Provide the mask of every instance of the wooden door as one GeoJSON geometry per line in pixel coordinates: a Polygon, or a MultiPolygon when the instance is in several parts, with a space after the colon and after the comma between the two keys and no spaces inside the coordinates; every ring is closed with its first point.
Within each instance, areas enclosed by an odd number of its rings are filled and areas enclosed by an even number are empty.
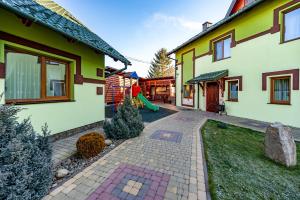
{"type": "Polygon", "coordinates": [[[214,82],[210,83],[207,83],[206,102],[206,110],[209,112],[215,112],[215,113],[219,112],[219,108],[218,110],[219,104],[219,88],[218,83],[214,82]]]}

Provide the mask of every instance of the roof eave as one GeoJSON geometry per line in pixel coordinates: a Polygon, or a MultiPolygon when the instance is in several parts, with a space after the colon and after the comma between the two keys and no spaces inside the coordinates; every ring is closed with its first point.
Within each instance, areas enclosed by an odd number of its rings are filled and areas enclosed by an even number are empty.
{"type": "Polygon", "coordinates": [[[33,17],[31,17],[31,16],[21,12],[17,9],[13,7],[7,6],[7,5],[0,2],[0,7],[4,7],[3,8],[8,10],[23,17],[28,19],[32,21],[48,28],[63,35],[71,38],[74,39],[79,42],[97,51],[101,51],[102,53],[111,57],[119,61],[120,61],[126,65],[131,65],[131,62],[126,59],[123,60],[125,61],[122,61],[111,54],[108,53],[103,51],[103,50],[98,49],[90,45],[80,41],[75,37],[59,30],[45,23],[42,23],[37,20],[33,17]]]}
{"type": "Polygon", "coordinates": [[[230,16],[225,18],[209,28],[207,31],[199,33],[199,34],[193,37],[189,40],[171,51],[167,53],[168,56],[176,52],[182,48],[190,44],[200,38],[206,35],[220,27],[230,22],[237,17],[243,14],[252,9],[252,8],[265,1],[266,0],[257,0],[257,1],[245,7],[236,13],[230,16]]]}

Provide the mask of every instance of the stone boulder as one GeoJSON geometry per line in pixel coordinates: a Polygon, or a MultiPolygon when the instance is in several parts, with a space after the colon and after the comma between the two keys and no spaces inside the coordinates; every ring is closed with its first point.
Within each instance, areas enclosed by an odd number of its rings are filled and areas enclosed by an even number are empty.
{"type": "Polygon", "coordinates": [[[112,141],[108,139],[106,139],[105,142],[106,145],[109,146],[112,144],[112,141]]]}
{"type": "Polygon", "coordinates": [[[62,178],[68,175],[69,173],[70,172],[66,169],[58,169],[56,172],[55,176],[58,178],[62,178]]]}
{"type": "Polygon", "coordinates": [[[288,167],[291,167],[296,165],[297,163],[296,146],[292,132],[290,128],[288,127],[283,126],[283,124],[277,122],[275,123],[270,125],[267,129],[265,137],[265,153],[267,157],[273,160],[278,163],[280,163],[288,167]]]}

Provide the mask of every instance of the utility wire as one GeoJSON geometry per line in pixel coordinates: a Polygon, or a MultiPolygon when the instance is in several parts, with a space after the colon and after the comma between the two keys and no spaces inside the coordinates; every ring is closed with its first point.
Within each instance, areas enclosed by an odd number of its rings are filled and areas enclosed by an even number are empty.
{"type": "MultiPolygon", "coordinates": [[[[151,65],[152,63],[148,61],[146,61],[139,59],[131,57],[126,57],[127,59],[138,62],[151,65]]],[[[155,64],[158,65],[164,66],[166,65],[160,64],[155,64]]]]}
{"type": "Polygon", "coordinates": [[[140,59],[135,58],[131,57],[125,57],[130,60],[131,60],[142,63],[147,64],[151,64],[151,62],[142,60],[140,59]]]}

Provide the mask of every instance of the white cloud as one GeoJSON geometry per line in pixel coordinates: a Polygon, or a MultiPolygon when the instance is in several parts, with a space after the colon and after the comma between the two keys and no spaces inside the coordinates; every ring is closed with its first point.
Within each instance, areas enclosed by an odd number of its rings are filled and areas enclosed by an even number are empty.
{"type": "Polygon", "coordinates": [[[183,17],[173,16],[166,15],[162,13],[154,13],[151,17],[146,23],[146,26],[149,27],[156,26],[158,23],[163,25],[176,27],[182,29],[193,31],[200,31],[202,27],[202,23],[197,21],[189,20],[183,17]]]}

